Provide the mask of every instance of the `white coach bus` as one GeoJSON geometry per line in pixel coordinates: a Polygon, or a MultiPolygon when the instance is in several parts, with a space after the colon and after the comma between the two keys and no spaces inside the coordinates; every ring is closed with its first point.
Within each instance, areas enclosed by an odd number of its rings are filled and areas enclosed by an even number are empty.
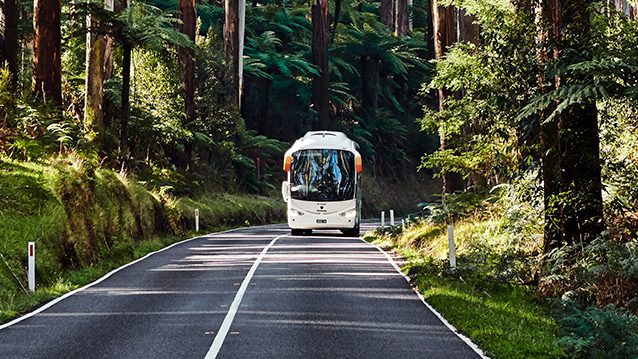
{"type": "Polygon", "coordinates": [[[361,184],[362,158],[358,151],[358,145],[341,132],[318,131],[308,133],[297,141],[285,154],[283,168],[287,175],[287,181],[282,182],[282,194],[288,209],[287,216],[292,235],[302,235],[311,234],[313,229],[338,229],[348,236],[360,236],[361,204],[361,184]]]}

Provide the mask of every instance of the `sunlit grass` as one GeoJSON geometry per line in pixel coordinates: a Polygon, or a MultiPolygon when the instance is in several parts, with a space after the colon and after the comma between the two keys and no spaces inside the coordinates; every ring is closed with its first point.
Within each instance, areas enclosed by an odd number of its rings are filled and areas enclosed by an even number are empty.
{"type": "MultiPolygon", "coordinates": [[[[407,262],[402,269],[411,276],[428,303],[438,311],[455,327],[470,338],[492,358],[554,358],[562,356],[562,352],[556,343],[559,336],[559,327],[549,312],[549,305],[539,300],[531,286],[496,283],[480,276],[465,278],[444,274],[448,256],[447,226],[428,223],[422,223],[404,231],[399,237],[378,236],[369,231],[363,238],[384,248],[395,250],[407,262]]],[[[503,229],[503,223],[497,218],[483,220],[466,220],[455,225],[455,239],[459,260],[463,262],[463,256],[478,247],[498,252],[514,244],[503,229]]],[[[523,248],[533,248],[535,239],[530,239],[531,243],[517,243],[523,248]]]]}
{"type": "Polygon", "coordinates": [[[124,177],[112,171],[101,169],[93,172],[83,161],[72,158],[57,158],[41,164],[25,163],[0,158],[0,323],[12,319],[57,296],[80,287],[131,261],[182,239],[194,236],[193,226],[194,209],[200,209],[200,230],[205,233],[244,225],[269,223],[283,220],[286,208],[280,198],[207,193],[195,199],[186,198],[176,199],[166,195],[152,192],[133,179],[124,177]],[[31,241],[36,242],[36,266],[37,288],[36,293],[27,293],[26,257],[27,243],[31,241]]]}

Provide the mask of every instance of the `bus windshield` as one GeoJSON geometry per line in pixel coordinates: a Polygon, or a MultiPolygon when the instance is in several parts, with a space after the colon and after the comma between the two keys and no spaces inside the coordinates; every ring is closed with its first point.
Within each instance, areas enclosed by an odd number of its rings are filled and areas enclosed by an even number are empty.
{"type": "Polygon", "coordinates": [[[348,151],[331,149],[310,149],[298,151],[292,154],[293,158],[290,171],[291,189],[291,198],[300,200],[313,201],[343,201],[353,199],[355,194],[355,165],[354,154],[348,151]]]}

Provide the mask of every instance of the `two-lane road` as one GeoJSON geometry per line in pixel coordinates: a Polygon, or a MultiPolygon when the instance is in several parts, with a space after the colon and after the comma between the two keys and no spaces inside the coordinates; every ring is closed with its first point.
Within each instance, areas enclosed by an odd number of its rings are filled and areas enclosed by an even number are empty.
{"type": "Polygon", "coordinates": [[[31,316],[0,329],[0,358],[359,358],[478,358],[479,354],[451,330],[423,303],[383,252],[359,239],[343,237],[336,232],[326,232],[306,237],[292,237],[284,226],[263,226],[210,235],[183,242],[119,270],[107,278],[47,307],[31,316]]]}

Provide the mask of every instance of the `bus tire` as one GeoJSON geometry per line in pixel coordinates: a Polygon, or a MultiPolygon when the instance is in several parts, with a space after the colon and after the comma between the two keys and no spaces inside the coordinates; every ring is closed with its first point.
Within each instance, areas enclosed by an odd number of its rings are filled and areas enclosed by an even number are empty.
{"type": "Polygon", "coordinates": [[[294,236],[300,236],[304,235],[304,230],[302,229],[291,229],[291,235],[294,236]]]}
{"type": "Polygon", "coordinates": [[[352,229],[342,230],[342,232],[345,236],[350,237],[359,237],[360,235],[360,228],[358,224],[357,226],[352,229]]]}

